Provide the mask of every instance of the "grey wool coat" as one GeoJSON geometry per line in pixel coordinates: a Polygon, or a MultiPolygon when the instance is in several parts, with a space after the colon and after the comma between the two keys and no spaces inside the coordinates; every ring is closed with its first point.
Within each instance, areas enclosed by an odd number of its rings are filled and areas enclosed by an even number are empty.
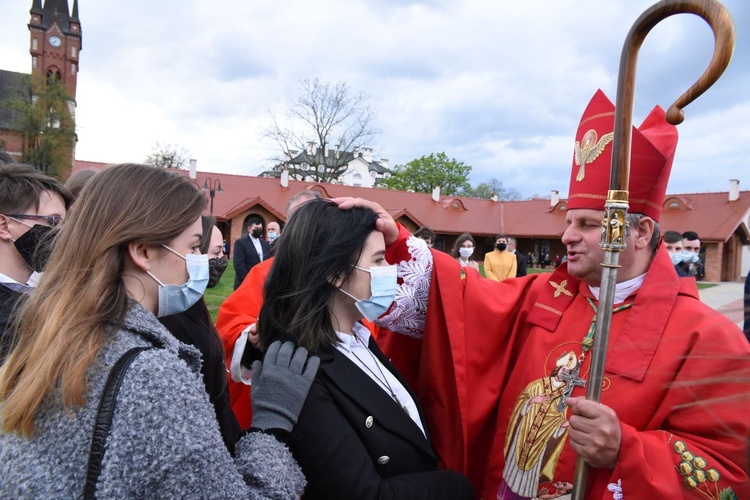
{"type": "Polygon", "coordinates": [[[196,349],[178,342],[151,313],[134,303],[121,328],[106,342],[89,374],[89,389],[84,407],[63,411],[59,397],[50,397],[35,419],[37,433],[31,438],[0,432],[0,498],[81,498],[95,417],[104,384],[113,364],[131,347],[156,345],[160,347],[142,352],[129,367],[120,389],[96,491],[97,498],[297,498],[305,486],[304,476],[287,448],[273,437],[262,433],[249,433],[238,442],[235,459],[231,457],[223,443],[213,408],[206,393],[200,372],[200,354],[196,349]]]}

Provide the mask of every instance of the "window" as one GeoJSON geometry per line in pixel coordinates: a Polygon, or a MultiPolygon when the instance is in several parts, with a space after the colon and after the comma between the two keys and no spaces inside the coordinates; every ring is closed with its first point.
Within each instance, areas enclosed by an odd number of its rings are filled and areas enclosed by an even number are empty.
{"type": "Polygon", "coordinates": [[[71,75],[75,75],[76,71],[76,67],[75,64],[71,64],[71,75]]]}
{"type": "Polygon", "coordinates": [[[32,59],[32,67],[35,69],[37,66],[37,58],[35,55],[32,59]]]}
{"type": "Polygon", "coordinates": [[[32,50],[37,50],[38,46],[38,41],[35,37],[33,40],[32,38],[32,50]]]}
{"type": "Polygon", "coordinates": [[[71,46],[71,57],[76,57],[76,48],[75,46],[71,46]]]}
{"type": "Polygon", "coordinates": [[[319,164],[318,167],[318,172],[324,172],[325,170],[325,166],[323,164],[319,164]]]}
{"type": "Polygon", "coordinates": [[[309,167],[310,166],[306,163],[303,163],[302,165],[302,169],[303,171],[307,171],[309,167]]]}

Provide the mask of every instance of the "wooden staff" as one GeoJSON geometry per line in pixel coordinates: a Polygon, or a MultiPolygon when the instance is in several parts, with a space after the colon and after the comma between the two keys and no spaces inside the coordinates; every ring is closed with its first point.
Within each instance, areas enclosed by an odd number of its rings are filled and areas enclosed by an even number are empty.
{"type": "MultiPolygon", "coordinates": [[[[708,67],[698,80],[669,107],[666,116],[668,122],[676,126],[684,120],[683,108],[694,100],[717,81],[729,63],[734,49],[734,27],[731,16],[723,5],[714,0],[664,0],[649,8],[637,19],[626,38],[621,55],[617,88],[612,162],[610,173],[610,182],[602,225],[601,247],[605,250],[600,293],[587,395],[587,399],[599,402],[615,293],[619,255],[626,247],[625,243],[632,126],[632,117],[637,56],[643,41],[652,28],[664,19],[678,13],[690,13],[700,16],[710,25],[715,37],[715,50],[708,67]]],[[[572,500],[583,500],[588,474],[588,465],[579,455],[577,459],[572,500]]]]}

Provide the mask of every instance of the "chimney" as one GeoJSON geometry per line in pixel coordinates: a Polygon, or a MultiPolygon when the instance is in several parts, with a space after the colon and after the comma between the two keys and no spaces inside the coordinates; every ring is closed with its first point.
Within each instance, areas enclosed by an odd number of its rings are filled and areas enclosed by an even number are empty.
{"type": "Polygon", "coordinates": [[[335,159],[337,160],[339,159],[340,149],[340,144],[336,144],[335,147],[335,159]]]}
{"type": "Polygon", "coordinates": [[[324,158],[326,158],[328,157],[328,144],[326,143],[324,143],[324,154],[323,152],[324,158]]]}
{"type": "Polygon", "coordinates": [[[373,158],[372,157],[373,149],[368,147],[363,147],[363,159],[369,163],[371,163],[373,158]]]}
{"type": "Polygon", "coordinates": [[[739,186],[740,181],[736,179],[731,179],[730,182],[729,197],[728,199],[730,202],[739,200],[740,191],[739,186]]]}
{"type": "Polygon", "coordinates": [[[499,200],[499,195],[496,193],[494,193],[490,198],[490,200],[494,202],[498,202],[499,200]]]}
{"type": "Polygon", "coordinates": [[[389,163],[389,159],[381,158],[380,163],[384,168],[388,168],[389,163]]]}
{"type": "Polygon", "coordinates": [[[313,150],[315,143],[311,141],[309,142],[307,142],[307,154],[309,155],[313,155],[313,150]]]}
{"type": "Polygon", "coordinates": [[[440,201],[440,190],[441,190],[440,186],[435,186],[432,192],[432,197],[433,201],[438,202],[440,201]]]}
{"type": "Polygon", "coordinates": [[[193,159],[190,159],[189,162],[190,166],[189,167],[189,178],[193,180],[197,179],[197,160],[193,159]]]}
{"type": "Polygon", "coordinates": [[[289,173],[288,169],[284,169],[281,173],[280,180],[281,187],[286,188],[288,188],[289,182],[289,173]]]}
{"type": "Polygon", "coordinates": [[[559,202],[559,191],[557,190],[551,190],[550,201],[550,205],[551,207],[555,207],[559,202]]]}

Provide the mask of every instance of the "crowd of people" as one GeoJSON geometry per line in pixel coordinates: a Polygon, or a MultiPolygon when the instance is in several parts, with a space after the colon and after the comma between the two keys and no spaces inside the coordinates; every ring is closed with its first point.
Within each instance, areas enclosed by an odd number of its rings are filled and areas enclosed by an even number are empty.
{"type": "MultiPolygon", "coordinates": [[[[221,305],[214,325],[203,297],[228,268],[227,245],[212,216],[205,216],[205,195],[185,177],[156,167],[125,163],[71,178],[65,186],[24,164],[0,164],[0,494],[5,498],[100,497],[511,499],[569,498],[574,487],[585,488],[585,498],[747,498],[750,423],[744,413],[750,388],[750,345],[734,324],[699,301],[695,279],[701,242],[695,233],[661,232],[658,222],[678,136],[658,106],[633,133],[631,199],[617,279],[600,402],[585,398],[595,337],[603,252],[599,245],[609,154],[572,164],[563,257],[518,253],[514,236],[499,234],[480,266],[472,234],[460,234],[449,254],[433,249],[437,235],[427,227],[411,233],[376,203],[356,198],[325,199],[306,190],[288,200],[285,226],[251,216],[232,250],[235,274],[234,291],[221,305]],[[575,485],[576,457],[590,466],[587,483],[575,485]],[[526,273],[535,261],[555,266],[548,273],[526,273]]],[[[613,130],[614,106],[599,90],[584,111],[575,144],[593,144],[613,130]]]]}

